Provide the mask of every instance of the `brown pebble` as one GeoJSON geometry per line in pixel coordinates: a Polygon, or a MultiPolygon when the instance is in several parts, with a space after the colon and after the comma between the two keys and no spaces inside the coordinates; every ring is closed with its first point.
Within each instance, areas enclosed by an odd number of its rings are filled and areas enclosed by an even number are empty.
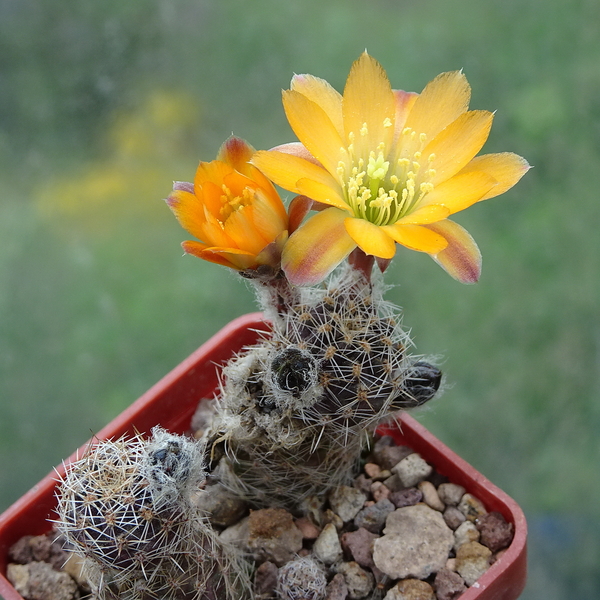
{"type": "Polygon", "coordinates": [[[436,593],[437,600],[455,600],[467,589],[463,580],[459,574],[445,568],[437,572],[433,585],[436,593]]]}
{"type": "Polygon", "coordinates": [[[385,598],[387,600],[435,600],[435,594],[433,589],[429,583],[418,579],[411,579],[402,580],[389,590],[385,598]]]}
{"type": "Polygon", "coordinates": [[[302,533],[303,539],[312,540],[316,539],[320,535],[321,529],[314,524],[311,520],[306,517],[302,517],[295,520],[295,524],[302,533]]]}
{"type": "Polygon", "coordinates": [[[397,508],[414,505],[422,501],[423,495],[421,491],[414,487],[409,488],[391,493],[389,498],[397,508]]]}
{"type": "Polygon", "coordinates": [[[264,561],[256,570],[254,584],[255,598],[258,600],[265,600],[274,597],[277,583],[278,567],[273,563],[269,561],[264,561]]]}
{"type": "Polygon", "coordinates": [[[442,512],[444,511],[445,507],[444,503],[442,502],[434,485],[429,481],[423,481],[418,484],[418,489],[422,492],[423,496],[423,501],[429,506],[435,510],[442,512]]]}
{"type": "Polygon", "coordinates": [[[481,535],[480,542],[489,548],[493,553],[509,546],[512,541],[514,533],[514,528],[512,523],[508,523],[500,513],[496,512],[492,512],[477,519],[476,525],[481,535]]]}
{"type": "Polygon", "coordinates": [[[276,508],[270,508],[251,511],[248,520],[248,547],[254,554],[256,558],[269,560],[280,566],[290,560],[302,547],[302,534],[294,522],[292,515],[287,510],[276,508]]]}
{"type": "Polygon", "coordinates": [[[346,600],[348,593],[348,587],[347,587],[344,575],[340,573],[335,575],[327,586],[325,600],[346,600]]]}
{"type": "Polygon", "coordinates": [[[446,505],[455,506],[459,503],[462,497],[466,491],[464,487],[457,484],[451,483],[443,483],[439,485],[437,490],[440,498],[446,505]]]}
{"type": "Polygon", "coordinates": [[[24,565],[10,563],[7,568],[7,577],[18,593],[25,598],[33,600],[73,600],[79,596],[76,583],[67,573],[55,571],[49,563],[35,561],[24,565]]]}
{"type": "Polygon", "coordinates": [[[374,479],[378,477],[381,473],[381,468],[378,464],[372,463],[367,463],[364,465],[364,469],[365,473],[369,478],[374,479]]]}
{"type": "Polygon", "coordinates": [[[406,446],[387,446],[378,453],[376,453],[376,460],[382,469],[386,469],[391,471],[393,467],[406,457],[414,452],[412,449],[406,446]]]}
{"type": "Polygon", "coordinates": [[[485,507],[481,501],[473,495],[465,493],[458,504],[458,509],[464,514],[467,520],[475,522],[480,517],[487,514],[485,507]]]}
{"type": "Polygon", "coordinates": [[[444,519],[446,523],[451,529],[456,530],[466,519],[465,515],[455,506],[450,506],[446,508],[443,514],[444,519]]]}
{"type": "Polygon", "coordinates": [[[366,477],[361,473],[354,481],[354,486],[359,490],[365,494],[369,494],[371,489],[371,485],[373,484],[373,480],[366,477]]]}
{"type": "Polygon", "coordinates": [[[491,552],[488,548],[477,542],[473,541],[462,545],[456,552],[456,567],[458,572],[465,581],[468,586],[472,586],[478,578],[486,572],[490,565],[491,552]]]}
{"type": "Polygon", "coordinates": [[[345,554],[355,561],[361,566],[371,568],[374,566],[373,557],[373,543],[379,536],[362,527],[352,532],[347,532],[342,535],[340,541],[345,554]]]}
{"type": "Polygon", "coordinates": [[[389,498],[391,492],[390,491],[385,484],[380,481],[375,481],[371,487],[371,492],[375,501],[378,501],[385,498],[389,498]]]}

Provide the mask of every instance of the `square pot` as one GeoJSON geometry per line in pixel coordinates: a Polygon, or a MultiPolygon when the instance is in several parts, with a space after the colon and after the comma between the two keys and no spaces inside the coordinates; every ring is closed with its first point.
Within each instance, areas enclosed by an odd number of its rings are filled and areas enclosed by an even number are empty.
{"type": "MultiPolygon", "coordinates": [[[[260,313],[252,313],[235,319],[188,357],[99,432],[95,437],[99,439],[117,438],[125,434],[148,433],[157,424],[174,433],[182,433],[189,429],[191,419],[201,398],[213,397],[217,389],[220,367],[245,346],[255,343],[261,334],[270,330],[260,313]]],[[[396,424],[380,426],[380,433],[394,436],[396,443],[409,446],[417,452],[441,474],[460,485],[483,502],[488,510],[500,512],[506,520],[514,525],[514,539],[506,551],[473,586],[461,595],[461,600],[515,600],[524,588],[526,577],[526,548],[527,528],[525,518],[517,503],[443,444],[409,415],[402,413],[396,424]]],[[[5,577],[9,548],[24,535],[40,535],[50,530],[49,522],[56,505],[55,491],[57,474],[64,475],[64,463],[50,473],[0,516],[0,594],[4,600],[24,600],[5,577]]],[[[87,444],[64,461],[69,462],[85,451],[87,444]]]]}

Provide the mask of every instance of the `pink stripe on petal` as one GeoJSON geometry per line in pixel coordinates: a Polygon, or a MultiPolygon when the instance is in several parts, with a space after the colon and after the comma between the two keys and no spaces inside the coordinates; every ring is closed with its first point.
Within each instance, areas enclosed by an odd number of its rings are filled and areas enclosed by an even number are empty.
{"type": "Polygon", "coordinates": [[[282,261],[282,267],[289,281],[295,285],[315,285],[324,279],[339,263],[343,261],[357,245],[347,233],[343,223],[348,213],[336,208],[329,208],[316,214],[306,221],[289,239],[283,250],[282,261]]]}
{"type": "Polygon", "coordinates": [[[481,273],[482,259],[478,246],[469,233],[462,227],[456,223],[446,219],[446,220],[423,226],[446,238],[448,246],[437,254],[431,254],[432,258],[455,279],[464,284],[473,284],[478,281],[481,273]]]}

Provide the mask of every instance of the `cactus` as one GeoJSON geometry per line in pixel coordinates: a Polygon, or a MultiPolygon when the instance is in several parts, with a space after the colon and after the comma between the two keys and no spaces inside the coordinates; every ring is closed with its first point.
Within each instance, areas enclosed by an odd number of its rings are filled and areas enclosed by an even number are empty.
{"type": "MultiPolygon", "coordinates": [[[[276,313],[271,337],[248,349],[226,367],[214,422],[208,432],[212,455],[223,445],[223,460],[231,462],[231,468],[218,469],[223,482],[237,494],[256,504],[279,504],[297,509],[306,497],[321,493],[351,480],[369,435],[378,423],[398,410],[417,406],[429,400],[438,389],[441,377],[439,370],[421,360],[414,361],[407,352],[410,341],[400,324],[400,317],[394,307],[383,299],[384,286],[381,278],[373,280],[360,269],[347,265],[322,288],[309,288],[277,296],[279,302],[287,296],[285,306],[267,306],[268,314],[276,313]]],[[[276,295],[263,294],[268,300],[276,295]]]]}
{"type": "Polygon", "coordinates": [[[204,480],[203,447],[198,442],[155,428],[151,439],[147,441],[140,436],[127,439],[101,441],[90,447],[83,457],[69,466],[58,490],[57,529],[74,551],[84,558],[84,575],[99,599],[145,600],[151,598],[174,600],[214,600],[226,598],[244,598],[249,585],[246,566],[237,553],[222,545],[206,519],[195,507],[193,495],[205,493],[199,487],[204,480]]]}
{"type": "Polygon", "coordinates": [[[294,558],[279,569],[277,580],[277,592],[279,597],[283,600],[323,600],[325,597],[327,582],[325,569],[310,556],[294,558]]]}

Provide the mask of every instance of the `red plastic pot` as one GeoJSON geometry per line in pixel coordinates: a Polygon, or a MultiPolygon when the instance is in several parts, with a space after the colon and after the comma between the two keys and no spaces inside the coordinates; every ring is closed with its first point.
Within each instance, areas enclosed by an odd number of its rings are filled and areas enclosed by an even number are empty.
{"type": "MultiPolygon", "coordinates": [[[[251,313],[231,322],[169,373],[97,434],[96,438],[103,439],[141,432],[145,433],[158,424],[171,431],[181,433],[187,430],[199,399],[213,396],[218,384],[218,373],[221,366],[245,345],[253,344],[261,333],[269,330],[260,313],[251,313]]],[[[524,588],[526,576],[526,521],[520,508],[513,500],[443,444],[410,416],[402,414],[399,425],[381,427],[382,433],[392,434],[397,443],[408,445],[418,452],[441,473],[483,501],[489,511],[499,511],[516,528],[513,542],[502,557],[470,588],[461,596],[461,600],[515,600],[524,588]]],[[[50,529],[47,519],[52,516],[56,504],[55,489],[57,473],[64,474],[64,464],[49,474],[0,516],[0,595],[6,600],[23,600],[6,578],[7,555],[9,547],[24,535],[41,535],[50,529]]],[[[64,462],[72,460],[86,448],[84,446],[64,462]]]]}

